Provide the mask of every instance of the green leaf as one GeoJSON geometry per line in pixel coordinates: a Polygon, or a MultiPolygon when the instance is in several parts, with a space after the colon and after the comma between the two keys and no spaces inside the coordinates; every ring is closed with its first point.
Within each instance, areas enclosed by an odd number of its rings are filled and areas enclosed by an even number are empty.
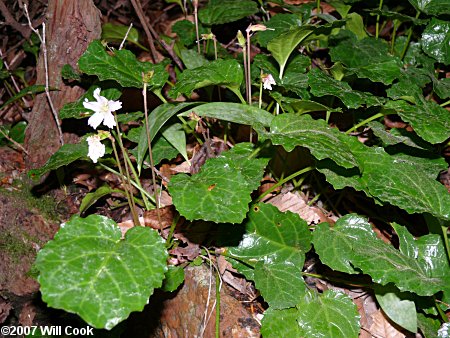
{"type": "Polygon", "coordinates": [[[413,148],[422,149],[431,149],[431,145],[420,138],[414,133],[408,131],[404,128],[393,128],[386,132],[385,126],[381,123],[376,121],[372,121],[367,124],[371,129],[375,135],[382,140],[384,146],[403,144],[413,148]]]}
{"type": "Polygon", "coordinates": [[[390,55],[388,51],[388,45],[383,39],[367,38],[360,40],[348,37],[339,39],[339,43],[330,49],[330,55],[333,62],[341,62],[357,74],[360,78],[367,78],[375,82],[381,82],[385,84],[391,84],[394,80],[400,76],[401,62],[399,58],[390,55]]]}
{"type": "Polygon", "coordinates": [[[205,56],[198,54],[197,50],[189,49],[184,49],[180,51],[180,57],[187,69],[192,69],[204,66],[210,62],[204,57],[205,56]]]}
{"type": "Polygon", "coordinates": [[[341,292],[330,289],[319,295],[310,291],[308,296],[302,298],[297,306],[299,310],[297,319],[302,337],[320,338],[324,337],[331,338],[345,338],[358,337],[360,329],[359,325],[360,317],[356,306],[348,296],[341,292]]]}
{"type": "MultiPolygon", "coordinates": [[[[22,89],[21,91],[14,95],[10,98],[4,103],[0,106],[0,110],[1,110],[13,102],[17,101],[18,100],[27,95],[36,94],[41,93],[45,91],[45,86],[43,85],[32,85],[22,89]]],[[[50,89],[53,90],[55,89],[50,89]]]]}
{"type": "Polygon", "coordinates": [[[256,2],[249,0],[210,0],[207,6],[199,10],[199,18],[202,23],[206,25],[217,25],[232,22],[254,14],[258,12],[258,8],[256,2]]]}
{"type": "Polygon", "coordinates": [[[274,145],[281,145],[289,152],[293,150],[296,146],[302,146],[308,148],[311,152],[313,156],[320,160],[326,158],[330,158],[338,164],[346,168],[354,167],[358,165],[349,148],[341,139],[348,137],[342,134],[338,129],[329,127],[327,123],[323,120],[313,120],[310,115],[283,114],[275,116],[270,127],[270,133],[265,133],[265,136],[269,138],[274,145]]]}
{"type": "Polygon", "coordinates": [[[270,41],[267,46],[267,48],[278,63],[280,67],[280,77],[283,78],[284,70],[288,59],[291,54],[297,46],[300,43],[306,38],[314,31],[314,26],[306,26],[297,27],[287,32],[280,35],[275,39],[270,41]]]}
{"type": "Polygon", "coordinates": [[[9,134],[8,136],[15,141],[19,143],[23,143],[25,138],[25,133],[27,125],[27,122],[25,121],[21,121],[17,123],[10,129],[9,134]]]}
{"type": "Polygon", "coordinates": [[[282,81],[276,83],[281,86],[295,93],[300,97],[305,98],[309,98],[308,87],[308,77],[305,73],[307,68],[311,66],[311,61],[309,58],[302,55],[297,55],[290,61],[287,67],[282,81]]]}
{"type": "Polygon", "coordinates": [[[434,90],[437,95],[442,99],[446,99],[450,97],[450,78],[444,78],[440,80],[434,80],[433,83],[434,90]]]}
{"type": "Polygon", "coordinates": [[[272,309],[280,309],[294,306],[305,293],[306,285],[301,274],[305,258],[305,254],[310,248],[311,235],[306,222],[296,214],[289,212],[282,213],[274,205],[260,203],[253,206],[248,215],[248,219],[245,223],[246,232],[238,247],[229,247],[229,252],[232,257],[255,267],[254,278],[255,284],[272,309]]]}
{"type": "MultiPolygon", "coordinates": [[[[87,92],[82,95],[77,101],[65,104],[59,113],[60,119],[64,119],[71,118],[79,119],[87,117],[95,113],[94,112],[83,107],[83,103],[86,99],[89,101],[97,101],[93,96],[94,90],[100,86],[98,85],[94,85],[89,88],[87,92]]],[[[122,94],[121,90],[117,88],[107,88],[101,90],[100,95],[103,96],[109,100],[116,100],[120,98],[122,94]]]]}
{"type": "Polygon", "coordinates": [[[76,216],[62,226],[53,240],[48,242],[39,252],[35,264],[40,273],[38,279],[43,299],[49,306],[77,314],[92,327],[110,329],[129,316],[130,312],[143,310],[154,289],[160,287],[166,270],[167,254],[163,240],[156,231],[147,227],[134,227],[127,232],[124,240],[121,240],[121,230],[114,221],[99,215],[92,215],[84,219],[76,216]]]}
{"type": "Polygon", "coordinates": [[[417,333],[417,316],[415,303],[410,300],[411,294],[399,292],[397,288],[390,285],[386,287],[379,287],[375,288],[375,293],[376,299],[382,309],[390,319],[401,327],[413,333],[417,333]]]}
{"type": "Polygon", "coordinates": [[[430,15],[437,15],[450,14],[450,9],[448,5],[448,1],[446,0],[409,0],[410,3],[418,10],[430,15]]]}
{"type": "Polygon", "coordinates": [[[80,159],[87,158],[88,150],[88,145],[86,141],[76,144],[65,144],[61,146],[59,150],[55,152],[43,166],[37,169],[33,169],[28,172],[28,176],[39,179],[42,175],[52,170],[54,170],[80,159]]]}
{"type": "Polygon", "coordinates": [[[239,88],[243,80],[243,74],[241,65],[234,59],[225,60],[219,59],[194,69],[186,69],[180,76],[175,86],[170,90],[169,95],[174,98],[181,94],[190,95],[193,90],[212,85],[223,85],[234,91],[239,91],[239,88]]]}
{"type": "MultiPolygon", "coordinates": [[[[168,120],[180,111],[192,105],[195,105],[195,103],[186,102],[175,105],[170,103],[165,103],[159,106],[152,111],[149,115],[149,128],[150,140],[152,140],[158,132],[168,120]]],[[[138,170],[140,173],[144,159],[148,150],[148,146],[147,133],[146,128],[142,128],[141,131],[138,144],[137,161],[138,170]]]]}
{"type": "Polygon", "coordinates": [[[113,55],[109,55],[100,41],[96,40],[91,43],[86,51],[81,57],[78,62],[79,69],[83,72],[89,75],[94,75],[98,76],[100,80],[112,80],[117,81],[122,87],[130,87],[143,88],[144,84],[142,74],[153,74],[148,84],[148,89],[162,88],[166,82],[168,75],[165,69],[165,64],[161,63],[156,65],[149,62],[140,62],[133,53],[127,50],[114,50],[113,55]]]}
{"type": "Polygon", "coordinates": [[[265,25],[268,29],[267,30],[258,32],[256,37],[258,42],[261,47],[267,47],[267,44],[282,34],[288,32],[292,28],[301,26],[302,22],[298,15],[292,14],[285,14],[281,13],[272,17],[265,25]]]}
{"type": "Polygon", "coordinates": [[[367,34],[365,28],[362,16],[357,13],[352,13],[348,14],[346,18],[346,29],[354,33],[358,40],[362,39],[367,38],[367,34]]]}
{"type": "Polygon", "coordinates": [[[423,296],[430,296],[446,288],[449,282],[449,277],[441,274],[445,271],[434,265],[435,261],[429,259],[430,255],[437,254],[439,263],[445,254],[444,245],[428,247],[428,250],[433,249],[432,254],[424,248],[420,249],[423,241],[437,240],[438,235],[426,235],[424,240],[415,242],[412,237],[402,236],[402,249],[398,250],[378,239],[366,219],[354,214],[349,214],[339,219],[334,227],[330,227],[325,223],[319,224],[313,234],[313,241],[314,247],[322,262],[335,270],[351,273],[356,273],[360,271],[371,276],[375,282],[384,285],[392,282],[402,291],[411,291],[423,296]]]}
{"type": "Polygon", "coordinates": [[[416,133],[425,140],[433,144],[444,142],[449,138],[450,122],[450,112],[432,101],[428,101],[422,98],[414,106],[402,100],[394,101],[388,101],[384,107],[387,111],[388,115],[392,111],[397,114],[406,122],[410,123],[416,133]]]}
{"type": "Polygon", "coordinates": [[[79,73],[69,64],[65,64],[62,68],[61,71],[61,75],[63,79],[68,80],[73,80],[80,81],[81,79],[81,77],[79,73]]]}
{"type": "Polygon", "coordinates": [[[240,143],[230,150],[223,153],[217,157],[207,160],[200,172],[194,175],[179,174],[172,177],[169,186],[169,190],[173,199],[173,203],[180,214],[190,220],[199,219],[221,223],[240,223],[245,218],[251,198],[250,193],[258,187],[265,167],[269,160],[265,158],[256,159],[251,157],[253,150],[252,144],[246,143],[240,143]]]}
{"type": "MultiPolygon", "coordinates": [[[[432,57],[438,61],[447,65],[450,65],[450,22],[432,18],[422,35],[422,47],[426,54],[432,57]]],[[[447,12],[450,13],[450,10],[447,12]]]]}
{"type": "Polygon", "coordinates": [[[270,113],[262,109],[244,104],[223,102],[211,102],[213,103],[208,103],[197,106],[193,109],[180,114],[182,116],[187,116],[192,112],[201,117],[206,117],[218,119],[230,122],[248,125],[254,125],[259,124],[265,127],[269,127],[273,119],[273,115],[270,113]]]}
{"type": "Polygon", "coordinates": [[[119,193],[123,193],[123,191],[118,189],[114,189],[112,188],[108,185],[103,185],[97,189],[93,192],[86,194],[82,200],[79,209],[80,215],[93,205],[100,199],[103,197],[108,195],[114,192],[119,193]]]}
{"type": "Polygon", "coordinates": [[[420,329],[425,338],[435,338],[439,329],[441,324],[439,320],[432,317],[427,316],[421,313],[418,313],[417,316],[418,322],[418,326],[420,329]]]}
{"type": "Polygon", "coordinates": [[[132,26],[130,30],[128,26],[120,25],[116,25],[111,23],[105,23],[102,27],[102,32],[101,36],[102,40],[114,42],[122,42],[126,35],[126,41],[134,44],[143,50],[148,51],[148,49],[139,43],[139,33],[137,29],[132,26]]]}
{"type": "Polygon", "coordinates": [[[165,274],[165,279],[164,279],[162,287],[161,286],[162,291],[171,292],[175,291],[184,281],[185,277],[184,269],[182,267],[176,266],[169,266],[168,269],[165,274]]]}
{"type": "Polygon", "coordinates": [[[296,308],[292,308],[279,310],[270,307],[264,312],[264,316],[261,323],[261,333],[264,338],[294,337],[301,337],[301,331],[297,321],[297,317],[299,312],[296,308]]]}
{"type": "Polygon", "coordinates": [[[384,99],[371,95],[373,94],[353,90],[348,83],[339,81],[334,79],[318,69],[312,69],[308,74],[309,79],[308,83],[311,89],[312,94],[319,97],[327,95],[332,95],[338,97],[344,104],[348,108],[357,108],[363,105],[370,106],[382,105],[384,99]]]}
{"type": "Polygon", "coordinates": [[[188,158],[186,147],[186,136],[181,123],[174,123],[162,131],[162,135],[183,157],[187,162],[188,158]]]}
{"type": "MultiPolygon", "coordinates": [[[[172,32],[176,34],[180,40],[183,45],[188,46],[192,45],[196,40],[196,35],[195,24],[188,20],[180,20],[175,23],[172,27],[172,32]]],[[[199,34],[206,33],[206,31],[200,24],[199,27],[199,34]]],[[[194,52],[198,55],[199,55],[198,52],[194,52]]]]}
{"type": "Polygon", "coordinates": [[[133,112],[127,113],[129,112],[118,114],[117,115],[117,121],[120,123],[125,123],[136,122],[143,119],[144,115],[144,113],[137,111],[138,112],[133,112]]]}

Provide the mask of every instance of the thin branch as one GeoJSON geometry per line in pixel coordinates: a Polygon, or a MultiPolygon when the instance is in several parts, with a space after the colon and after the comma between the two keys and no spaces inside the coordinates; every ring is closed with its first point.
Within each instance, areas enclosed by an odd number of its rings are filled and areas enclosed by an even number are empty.
{"type": "Polygon", "coordinates": [[[1,129],[0,128],[0,133],[7,139],[11,142],[18,148],[22,151],[27,155],[29,155],[25,148],[22,145],[11,138],[1,129]]]}
{"type": "Polygon", "coordinates": [[[5,19],[5,24],[10,26],[19,32],[23,37],[27,39],[30,37],[31,31],[26,27],[16,21],[9,11],[7,7],[4,3],[3,0],[0,0],[0,12],[3,16],[5,19]]]}
{"type": "Polygon", "coordinates": [[[59,119],[58,114],[55,108],[49,92],[49,84],[48,63],[47,50],[45,38],[45,23],[42,24],[43,28],[42,29],[42,37],[39,31],[33,28],[26,4],[24,4],[24,8],[25,14],[27,18],[30,29],[37,35],[40,41],[42,46],[44,59],[45,77],[45,91],[48,101],[51,110],[58,130],[61,145],[64,145],[63,135],[61,127],[61,123],[59,119]]]}
{"type": "Polygon", "coordinates": [[[119,47],[119,51],[120,50],[122,49],[124,44],[125,44],[127,37],[128,39],[129,31],[130,33],[132,26],[133,28],[133,24],[131,23],[130,23],[129,27],[119,47]]]}
{"type": "Polygon", "coordinates": [[[156,50],[154,46],[154,39],[156,39],[159,43],[167,52],[175,63],[176,63],[180,70],[183,70],[184,68],[181,61],[173,51],[173,48],[167,44],[164,40],[160,38],[156,31],[153,28],[151,24],[149,24],[144,15],[141,4],[138,0],[130,0],[137,14],[147,36],[149,42],[153,60],[155,63],[157,59],[157,54],[156,50]]]}

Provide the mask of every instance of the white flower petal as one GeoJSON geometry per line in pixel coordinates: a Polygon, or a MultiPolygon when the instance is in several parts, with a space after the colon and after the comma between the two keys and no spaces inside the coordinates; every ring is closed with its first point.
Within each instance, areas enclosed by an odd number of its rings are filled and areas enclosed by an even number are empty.
{"type": "Polygon", "coordinates": [[[100,138],[98,135],[93,135],[95,136],[91,136],[86,139],[88,143],[89,146],[88,157],[90,157],[94,163],[97,163],[98,159],[104,156],[105,152],[105,146],[101,143],[100,138]]]}
{"type": "Polygon", "coordinates": [[[107,126],[108,128],[112,129],[116,124],[115,119],[112,113],[110,112],[106,112],[108,113],[104,113],[103,118],[103,124],[107,126]]]}
{"type": "Polygon", "coordinates": [[[92,111],[97,112],[101,110],[101,104],[97,103],[99,102],[92,101],[94,102],[90,102],[84,101],[83,104],[84,108],[91,110],[94,110],[92,111]]]}
{"type": "Polygon", "coordinates": [[[101,113],[101,112],[97,112],[91,116],[88,120],[88,125],[93,127],[95,130],[101,124],[104,119],[104,114],[101,113]]]}
{"type": "Polygon", "coordinates": [[[108,101],[109,110],[112,112],[116,111],[122,108],[122,102],[120,101],[115,101],[109,100],[111,101],[108,101]]]}
{"type": "Polygon", "coordinates": [[[100,94],[101,88],[96,88],[93,93],[94,98],[98,101],[100,101],[100,96],[101,98],[100,94]]]}

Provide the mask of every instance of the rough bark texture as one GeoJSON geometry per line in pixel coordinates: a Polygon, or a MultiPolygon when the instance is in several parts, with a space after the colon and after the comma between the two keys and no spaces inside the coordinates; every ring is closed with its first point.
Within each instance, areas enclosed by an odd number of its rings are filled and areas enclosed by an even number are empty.
{"type": "MultiPolygon", "coordinates": [[[[80,87],[71,87],[64,84],[61,77],[61,69],[64,64],[69,64],[73,67],[77,68],[77,61],[91,41],[100,37],[101,31],[100,11],[95,6],[92,0],[50,0],[48,4],[46,26],[46,39],[48,59],[49,85],[60,90],[51,92],[52,100],[57,111],[66,103],[74,101],[84,92],[80,87]]],[[[60,146],[58,131],[54,118],[49,106],[45,93],[37,95],[33,108],[26,133],[25,144],[29,154],[25,164],[29,169],[42,166],[47,160],[60,146]]],[[[45,72],[43,55],[41,50],[37,72],[37,84],[45,84],[45,72]]]]}

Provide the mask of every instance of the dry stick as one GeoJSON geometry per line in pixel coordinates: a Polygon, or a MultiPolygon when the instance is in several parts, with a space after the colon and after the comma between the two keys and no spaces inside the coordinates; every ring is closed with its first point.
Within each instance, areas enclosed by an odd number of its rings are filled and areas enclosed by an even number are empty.
{"type": "MultiPolygon", "coordinates": [[[[10,76],[10,77],[17,92],[20,92],[20,89],[15,79],[11,73],[10,76]]],[[[3,62],[4,65],[7,71],[10,72],[10,69],[8,64],[6,60],[3,59],[3,54],[0,48],[0,57],[2,58],[3,62]]],[[[30,106],[29,102],[23,97],[21,98],[24,103],[25,107],[29,108],[30,106]]]]}
{"type": "Polygon", "coordinates": [[[180,59],[176,55],[173,51],[171,47],[163,40],[159,36],[153,28],[147,21],[145,18],[142,8],[140,4],[137,0],[131,0],[131,1],[136,12],[143,27],[149,41],[154,61],[155,63],[157,59],[156,49],[153,42],[155,38],[167,52],[175,63],[176,63],[180,70],[183,70],[184,68],[180,59]]]}
{"type": "MultiPolygon", "coordinates": [[[[147,82],[144,81],[143,95],[144,103],[145,126],[146,130],[147,138],[149,153],[150,161],[152,176],[152,181],[156,206],[158,222],[161,231],[163,230],[161,221],[160,212],[160,200],[157,192],[156,177],[152,152],[151,140],[150,136],[150,132],[149,128],[150,128],[148,117],[147,96],[147,82]]],[[[143,73],[143,80],[145,76],[143,73]]]]}
{"type": "Polygon", "coordinates": [[[198,53],[199,54],[201,53],[200,48],[200,41],[198,23],[198,0],[194,0],[192,1],[194,8],[194,17],[196,32],[196,38],[198,53]]]}
{"type": "Polygon", "coordinates": [[[133,25],[134,24],[130,23],[129,27],[119,47],[119,51],[120,50],[122,49],[125,42],[128,36],[130,31],[133,26],[133,25]]]}
{"type": "Polygon", "coordinates": [[[22,145],[11,138],[1,129],[0,128],[0,133],[8,140],[13,143],[13,144],[27,155],[29,155],[29,154],[26,150],[22,145]]]}
{"type": "Polygon", "coordinates": [[[13,16],[9,11],[7,7],[4,3],[3,0],[1,0],[0,3],[0,11],[5,19],[5,20],[4,24],[8,25],[15,29],[16,30],[21,33],[21,35],[27,39],[31,36],[30,35],[31,31],[30,31],[23,26],[18,22],[17,22],[13,16]]]}
{"type": "Polygon", "coordinates": [[[30,28],[38,37],[40,41],[42,46],[44,59],[45,77],[45,91],[49,105],[53,115],[58,131],[61,145],[64,145],[63,135],[61,127],[61,124],[59,119],[58,114],[53,104],[53,102],[50,96],[49,88],[49,84],[48,63],[47,50],[45,38],[45,23],[42,24],[42,31],[43,33],[41,37],[39,31],[33,28],[26,4],[24,4],[24,9],[27,20],[30,28]]]}
{"type": "Polygon", "coordinates": [[[157,53],[156,49],[154,45],[154,40],[151,33],[150,33],[140,2],[136,0],[131,0],[131,2],[136,13],[142,25],[148,40],[149,45],[151,52],[152,59],[153,63],[156,63],[157,59],[157,53]]]}

